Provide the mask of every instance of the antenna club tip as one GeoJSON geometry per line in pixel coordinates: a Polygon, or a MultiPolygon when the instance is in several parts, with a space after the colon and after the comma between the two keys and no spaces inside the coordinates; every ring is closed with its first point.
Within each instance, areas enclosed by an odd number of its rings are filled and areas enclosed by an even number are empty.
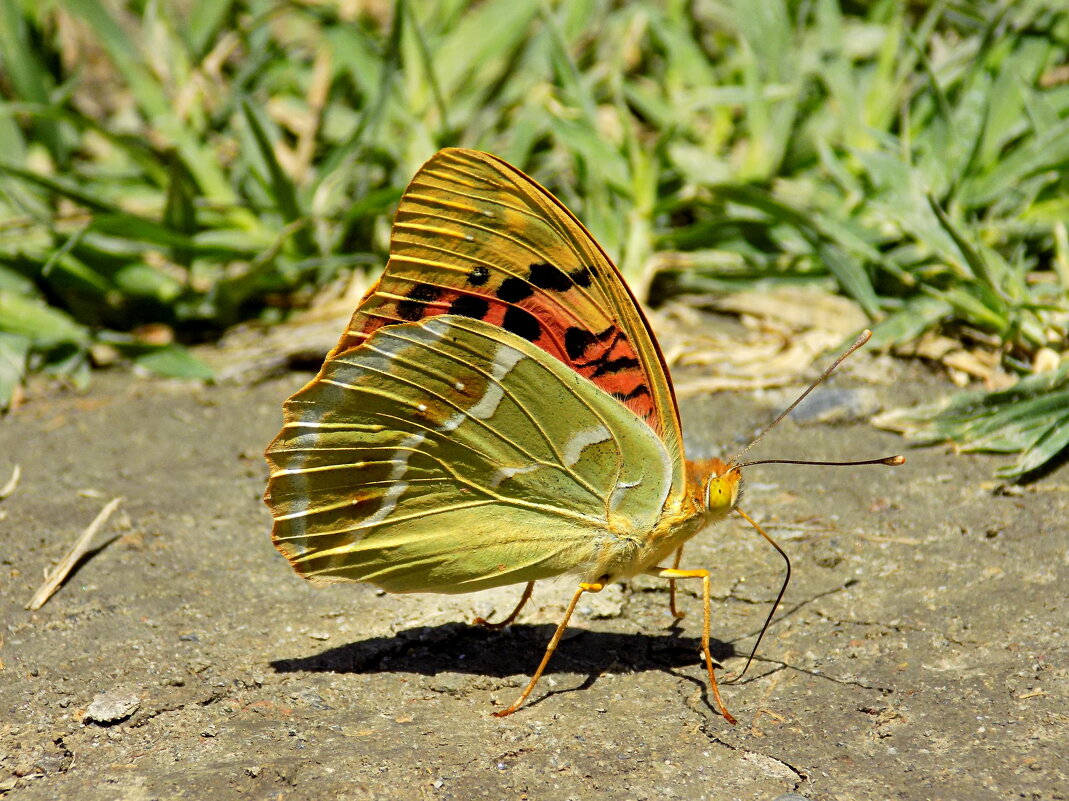
{"type": "Polygon", "coordinates": [[[904,464],[906,462],[906,458],[901,455],[896,455],[885,460],[884,463],[890,466],[896,466],[904,464]]]}

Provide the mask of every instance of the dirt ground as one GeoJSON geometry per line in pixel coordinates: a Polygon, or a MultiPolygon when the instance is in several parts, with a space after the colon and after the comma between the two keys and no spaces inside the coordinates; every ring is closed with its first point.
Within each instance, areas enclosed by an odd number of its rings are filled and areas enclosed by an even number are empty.
{"type": "MultiPolygon", "coordinates": [[[[24,473],[16,492],[0,504],[0,796],[19,799],[589,799],[787,799],[1059,799],[1069,797],[1069,723],[1067,677],[1069,465],[1028,487],[1006,491],[991,479],[1000,459],[952,454],[947,448],[909,449],[907,466],[855,470],[770,466],[749,469],[744,506],[791,552],[796,578],[749,674],[722,691],[739,724],[730,727],[710,706],[697,651],[701,612],[694,586],[682,598],[689,617],[672,627],[665,584],[649,578],[587,598],[528,707],[506,720],[489,713],[513,700],[537,661],[574,585],[567,580],[541,585],[517,625],[497,633],[466,625],[473,615],[511,609],[521,587],[468,596],[386,596],[367,584],[314,588],[296,576],[270,544],[262,450],[281,424],[280,404],[307,376],[291,374],[248,387],[208,387],[99,375],[88,394],[38,398],[0,424],[0,486],[17,462],[24,473]],[[113,495],[125,500],[70,580],[36,613],[23,608],[49,568],[113,495]]],[[[732,520],[702,534],[688,548],[684,566],[714,569],[716,649],[728,671],[739,671],[780,581],[781,561],[744,522],[732,520]]],[[[857,420],[822,424],[786,423],[760,445],[760,456],[871,457],[903,451],[903,441],[857,420]]],[[[683,404],[691,457],[730,452],[774,412],[770,395],[720,394],[683,404]]],[[[893,406],[949,390],[915,366],[897,365],[881,386],[865,385],[847,369],[833,387],[859,387],[893,406]]]]}

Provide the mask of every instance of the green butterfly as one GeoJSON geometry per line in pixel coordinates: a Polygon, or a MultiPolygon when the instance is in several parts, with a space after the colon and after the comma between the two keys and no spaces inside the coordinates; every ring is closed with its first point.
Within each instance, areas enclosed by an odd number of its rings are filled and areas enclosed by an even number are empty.
{"type": "Polygon", "coordinates": [[[705,614],[701,649],[719,710],[733,723],[718,694],[709,647],[710,587],[708,570],[679,570],[680,549],[689,538],[731,512],[740,493],[740,464],[686,460],[670,378],[649,326],[618,272],[584,227],[552,195],[515,168],[487,154],[450,148],[435,155],[417,174],[399,204],[386,272],[357,308],[349,327],[315,379],[285,403],[285,426],[265,452],[272,471],[265,499],[274,517],[273,542],[301,575],[314,581],[365,581],[392,592],[462,593],[527,582],[521,602],[500,627],[517,617],[535,581],[570,573],[579,585],[536,673],[517,701],[496,716],[514,713],[532,692],[582,594],[643,573],[670,579],[701,579],[705,614]]]}

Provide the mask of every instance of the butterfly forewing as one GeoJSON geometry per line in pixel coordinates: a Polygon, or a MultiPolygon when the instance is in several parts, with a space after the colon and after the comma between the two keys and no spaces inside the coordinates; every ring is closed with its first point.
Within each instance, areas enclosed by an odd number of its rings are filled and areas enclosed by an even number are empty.
{"type": "Polygon", "coordinates": [[[636,542],[655,525],[673,483],[672,457],[646,424],[605,392],[523,338],[480,320],[447,315],[375,330],[362,344],[330,359],[317,379],[287,402],[285,427],[267,452],[272,469],[267,498],[275,515],[274,542],[306,578],[368,580],[392,591],[464,592],[592,569],[613,549],[627,548],[629,534],[636,542]]]}
{"type": "Polygon", "coordinates": [[[361,303],[332,356],[359,345],[379,327],[447,313],[482,320],[534,344],[626,405],[663,439],[675,466],[675,485],[682,486],[682,450],[675,402],[661,355],[638,306],[614,266],[583,226],[549,193],[518,170],[492,156],[474,151],[449,149],[436,154],[416,175],[399,204],[392,237],[390,259],[383,277],[361,303]]]}

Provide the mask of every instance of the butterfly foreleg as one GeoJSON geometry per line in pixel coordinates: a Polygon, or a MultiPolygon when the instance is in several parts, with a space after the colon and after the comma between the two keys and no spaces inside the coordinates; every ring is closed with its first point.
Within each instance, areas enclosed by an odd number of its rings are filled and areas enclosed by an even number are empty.
{"type": "Polygon", "coordinates": [[[543,659],[519,698],[508,708],[492,713],[496,717],[504,717],[513,713],[521,707],[531,693],[547,665],[563,634],[581,596],[587,592],[600,592],[605,585],[598,583],[580,583],[569,605],[561,622],[558,626],[546,649],[543,659]]]}
{"type": "Polygon", "coordinates": [[[669,568],[654,567],[647,570],[649,574],[670,580],[681,579],[700,578],[702,582],[702,592],[704,617],[701,644],[701,651],[705,661],[710,681],[710,688],[720,713],[729,723],[735,724],[736,720],[727,710],[720,695],[714,672],[713,662],[710,650],[711,598],[711,585],[709,571],[704,569],[685,570],[677,567],[669,568]]]}
{"type": "Polygon", "coordinates": [[[481,617],[477,617],[472,621],[472,625],[478,625],[491,630],[499,630],[504,628],[513,622],[531,597],[535,581],[527,582],[527,584],[524,591],[518,603],[511,613],[503,620],[497,623],[493,623],[481,617]]]}
{"type": "MultiPolygon", "coordinates": [[[[686,612],[677,608],[676,580],[673,578],[669,578],[669,601],[670,613],[676,621],[686,617],[686,612]]],[[[672,569],[678,570],[681,560],[683,552],[682,545],[675,553],[672,569]]]]}

